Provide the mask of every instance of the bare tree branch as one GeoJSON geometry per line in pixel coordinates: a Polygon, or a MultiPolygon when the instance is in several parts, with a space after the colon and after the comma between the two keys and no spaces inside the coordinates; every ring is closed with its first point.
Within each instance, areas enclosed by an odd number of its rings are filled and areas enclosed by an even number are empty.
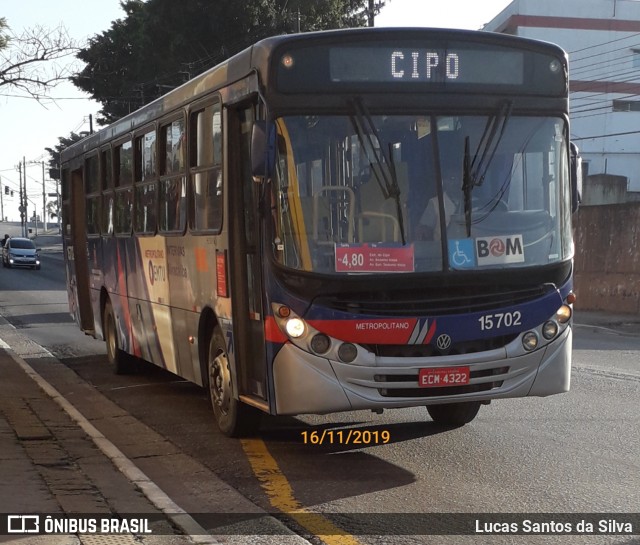
{"type": "Polygon", "coordinates": [[[41,26],[25,29],[20,35],[11,31],[4,20],[0,18],[0,87],[7,86],[17,91],[23,96],[29,96],[39,101],[48,97],[47,92],[59,83],[67,80],[80,69],[74,55],[80,50],[79,45],[70,37],[66,28],[61,25],[52,30],[41,26]]]}

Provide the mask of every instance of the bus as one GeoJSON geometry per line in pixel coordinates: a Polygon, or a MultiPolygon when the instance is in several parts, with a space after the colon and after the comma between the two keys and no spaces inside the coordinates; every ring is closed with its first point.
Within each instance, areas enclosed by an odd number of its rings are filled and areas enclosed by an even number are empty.
{"type": "Polygon", "coordinates": [[[556,45],[507,35],[463,30],[363,28],[285,35],[265,39],[62,152],[63,239],[70,310],[82,331],[106,342],[107,358],[117,373],[127,372],[138,357],[208,389],[216,424],[229,437],[255,432],[262,415],[300,415],[424,406],[434,422],[455,427],[472,421],[482,405],[498,399],[558,394],[570,390],[572,335],[572,213],[577,207],[576,155],[569,142],[567,55],[556,45]]]}

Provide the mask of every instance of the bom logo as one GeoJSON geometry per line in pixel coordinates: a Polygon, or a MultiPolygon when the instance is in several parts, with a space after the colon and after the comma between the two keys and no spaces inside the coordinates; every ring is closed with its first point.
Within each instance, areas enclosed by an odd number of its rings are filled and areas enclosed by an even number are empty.
{"type": "Polygon", "coordinates": [[[524,247],[521,234],[508,236],[476,238],[476,252],[479,265],[486,264],[524,262],[524,247]]]}

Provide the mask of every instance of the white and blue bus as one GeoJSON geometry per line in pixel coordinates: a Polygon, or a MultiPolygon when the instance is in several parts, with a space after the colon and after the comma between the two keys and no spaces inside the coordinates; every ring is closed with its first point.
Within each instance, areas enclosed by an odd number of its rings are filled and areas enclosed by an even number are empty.
{"type": "Polygon", "coordinates": [[[577,206],[576,160],[569,142],[567,55],[555,45],[499,34],[456,30],[367,28],[281,36],[264,40],[62,152],[63,228],[70,308],[82,331],[106,341],[108,359],[118,373],[126,371],[134,355],[209,389],[217,426],[232,437],[255,429],[261,414],[289,415],[426,406],[431,419],[450,426],[471,422],[481,406],[495,399],[557,394],[569,390],[572,336],[572,212],[577,206]]]}

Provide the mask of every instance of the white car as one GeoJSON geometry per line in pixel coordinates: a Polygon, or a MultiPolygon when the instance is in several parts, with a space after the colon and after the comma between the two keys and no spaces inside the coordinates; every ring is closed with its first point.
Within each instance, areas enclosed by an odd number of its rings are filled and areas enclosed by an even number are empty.
{"type": "Polygon", "coordinates": [[[17,237],[8,238],[3,247],[2,254],[3,266],[10,268],[14,266],[27,266],[39,270],[41,266],[39,253],[39,249],[34,245],[33,241],[27,238],[17,237]]]}

